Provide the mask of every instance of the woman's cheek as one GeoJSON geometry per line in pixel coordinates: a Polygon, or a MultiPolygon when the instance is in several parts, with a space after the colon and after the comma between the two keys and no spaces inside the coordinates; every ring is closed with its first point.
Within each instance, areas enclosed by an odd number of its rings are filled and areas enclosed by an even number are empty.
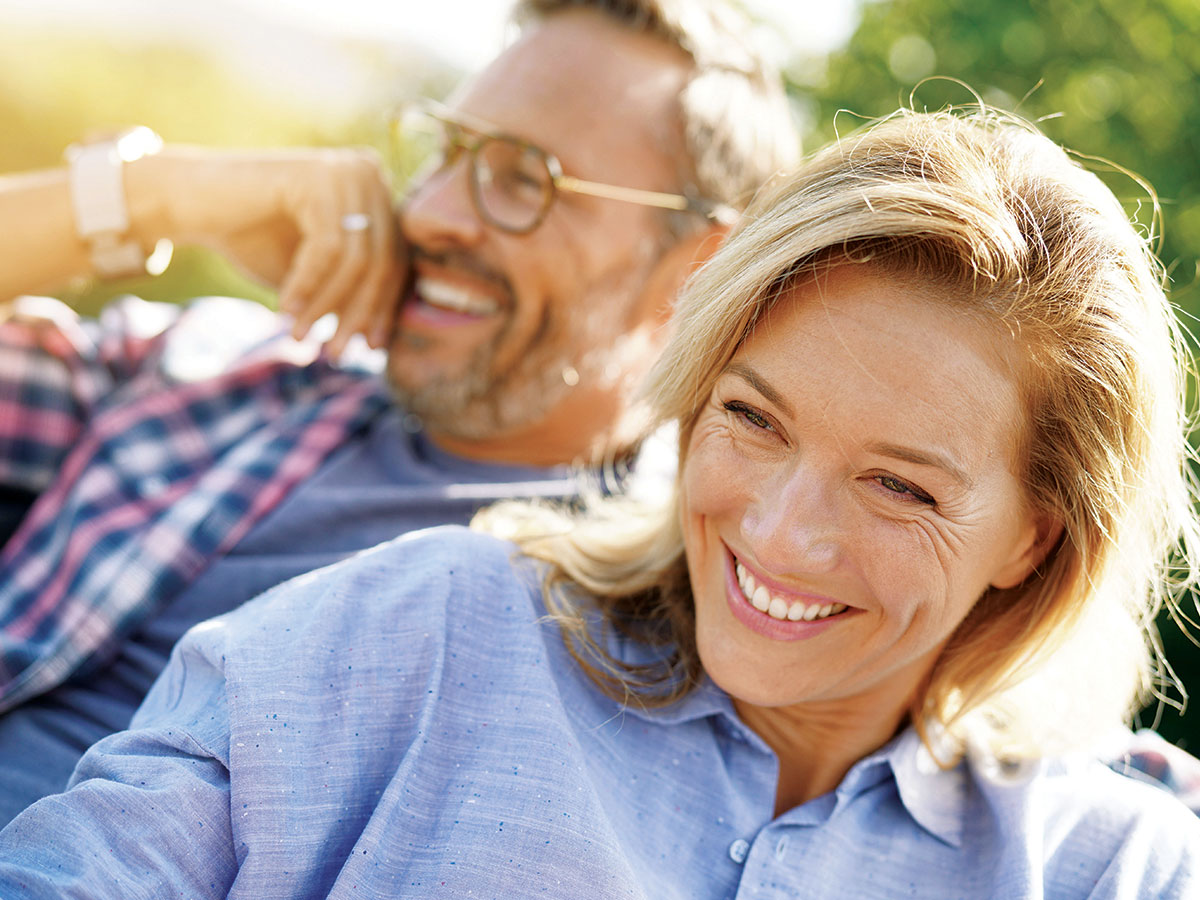
{"type": "Polygon", "coordinates": [[[698,429],[693,438],[685,465],[683,482],[688,509],[694,515],[716,515],[735,505],[753,479],[754,464],[738,452],[726,428],[710,428],[702,434],[698,429]]]}

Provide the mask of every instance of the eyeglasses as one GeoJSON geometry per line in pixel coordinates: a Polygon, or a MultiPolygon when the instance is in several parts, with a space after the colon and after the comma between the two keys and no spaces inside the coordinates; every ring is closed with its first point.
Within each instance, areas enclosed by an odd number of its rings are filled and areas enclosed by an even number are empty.
{"type": "Polygon", "coordinates": [[[727,225],[736,215],[731,208],[700,197],[638,189],[588,181],[564,174],[558,158],[524,139],[497,131],[486,123],[455,113],[430,100],[404,107],[392,121],[392,137],[399,152],[406,156],[429,154],[439,169],[454,165],[462,155],[467,153],[470,193],[475,209],[486,223],[508,233],[527,234],[543,223],[559,191],[569,192],[664,209],[695,213],[727,225]]]}

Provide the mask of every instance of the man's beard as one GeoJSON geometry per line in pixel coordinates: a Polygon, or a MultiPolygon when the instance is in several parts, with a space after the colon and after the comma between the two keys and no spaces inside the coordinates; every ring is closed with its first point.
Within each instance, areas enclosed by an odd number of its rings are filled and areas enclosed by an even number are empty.
{"type": "MultiPolygon", "coordinates": [[[[401,407],[417,416],[429,430],[459,439],[479,440],[512,431],[523,425],[543,419],[571,388],[563,376],[572,369],[578,372],[581,362],[573,360],[560,336],[551,334],[552,323],[544,322],[531,344],[535,349],[523,354],[505,371],[495,372],[494,360],[504,341],[508,328],[503,328],[485,344],[475,349],[462,369],[452,374],[440,375],[416,385],[404,385],[392,380],[390,385],[393,396],[401,407]]],[[[409,339],[401,337],[401,347],[409,339]]]]}
{"type": "MultiPolygon", "coordinates": [[[[390,380],[391,393],[402,408],[418,417],[428,430],[458,439],[486,440],[544,420],[576,385],[610,387],[620,380],[622,389],[631,394],[638,379],[648,367],[656,350],[624,334],[630,304],[635,302],[660,251],[659,242],[648,239],[637,248],[632,263],[615,268],[586,294],[545,308],[541,322],[513,363],[497,372],[494,359],[505,350],[513,314],[489,341],[474,350],[465,365],[454,373],[439,375],[415,385],[390,380]]],[[[420,352],[419,337],[400,335],[392,353],[420,352]]]]}

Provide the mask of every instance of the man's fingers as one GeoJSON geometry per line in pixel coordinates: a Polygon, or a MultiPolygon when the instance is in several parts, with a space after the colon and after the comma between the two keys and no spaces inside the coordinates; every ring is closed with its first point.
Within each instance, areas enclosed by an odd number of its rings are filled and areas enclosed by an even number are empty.
{"type": "Polygon", "coordinates": [[[379,302],[366,329],[368,344],[372,347],[379,348],[386,347],[389,343],[396,325],[400,306],[404,300],[401,294],[405,282],[404,269],[397,267],[381,289],[379,302]]]}
{"type": "Polygon", "coordinates": [[[352,334],[365,332],[370,340],[377,332],[378,310],[395,304],[399,274],[403,264],[398,244],[398,229],[388,186],[377,159],[370,153],[339,156],[329,167],[328,202],[316,203],[309,195],[301,225],[305,235],[281,293],[281,308],[295,316],[293,334],[301,338],[319,318],[332,311],[338,315],[339,326],[329,345],[331,351],[339,354],[352,334]]]}
{"type": "Polygon", "coordinates": [[[281,310],[296,317],[297,333],[303,334],[316,318],[309,315],[315,296],[320,293],[330,274],[338,265],[342,250],[340,236],[324,234],[306,237],[298,248],[279,294],[281,310]],[[302,321],[308,322],[304,327],[299,327],[302,321]]]}
{"type": "Polygon", "coordinates": [[[335,355],[340,354],[351,336],[364,331],[377,303],[381,284],[384,278],[383,272],[372,274],[359,282],[357,288],[348,300],[338,307],[338,326],[334,336],[327,345],[331,353],[335,355]]]}
{"type": "Polygon", "coordinates": [[[387,186],[381,179],[379,186],[381,190],[374,192],[372,198],[375,220],[380,226],[372,231],[372,238],[379,265],[363,288],[361,305],[355,309],[356,319],[347,327],[364,334],[370,347],[381,347],[387,335],[380,337],[380,319],[390,320],[394,312],[404,274],[405,258],[402,248],[397,219],[393,210],[387,186]]]}

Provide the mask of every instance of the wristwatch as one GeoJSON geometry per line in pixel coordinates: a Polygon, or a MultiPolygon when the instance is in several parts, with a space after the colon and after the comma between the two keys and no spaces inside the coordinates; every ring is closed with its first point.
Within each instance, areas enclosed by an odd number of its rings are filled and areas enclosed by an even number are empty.
{"type": "Polygon", "coordinates": [[[104,278],[125,277],[146,272],[148,257],[141,245],[129,236],[130,223],[124,187],[123,165],[158,152],[162,146],[162,139],[148,127],[139,126],[102,141],[70,145],[66,152],[71,197],[77,234],[90,245],[90,256],[94,271],[104,278]]]}

